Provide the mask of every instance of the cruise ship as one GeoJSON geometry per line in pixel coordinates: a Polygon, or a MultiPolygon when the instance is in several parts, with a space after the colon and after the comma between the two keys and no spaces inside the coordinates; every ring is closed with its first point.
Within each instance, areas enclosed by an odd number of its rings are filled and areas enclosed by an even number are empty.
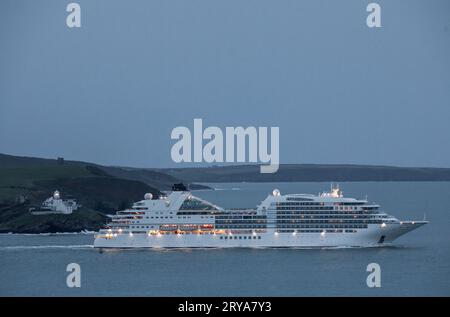
{"type": "Polygon", "coordinates": [[[276,188],[255,209],[225,209],[193,195],[181,184],[177,184],[171,192],[156,198],[149,194],[145,194],[144,199],[133,204],[132,208],[117,212],[105,228],[101,229],[95,237],[94,247],[101,248],[178,248],[241,247],[253,248],[270,247],[296,247],[300,248],[321,247],[364,247],[381,246],[391,244],[396,238],[427,223],[427,221],[402,221],[380,210],[380,206],[365,200],[344,197],[342,191],[337,187],[332,187],[330,191],[318,195],[300,194],[289,194],[283,195],[276,188]]]}

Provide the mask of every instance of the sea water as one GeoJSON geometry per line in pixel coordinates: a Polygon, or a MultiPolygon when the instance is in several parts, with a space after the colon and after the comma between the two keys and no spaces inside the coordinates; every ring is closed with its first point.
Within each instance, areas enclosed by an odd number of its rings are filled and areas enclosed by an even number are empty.
{"type": "MultiPolygon", "coordinates": [[[[398,239],[394,246],[371,248],[277,249],[165,249],[109,250],[101,252],[93,247],[93,233],[28,235],[0,234],[0,295],[7,296],[23,295],[32,296],[248,296],[450,296],[450,182],[349,182],[340,184],[345,196],[366,199],[380,204],[384,210],[402,220],[421,220],[425,217],[430,223],[398,239]],[[79,263],[81,270],[81,288],[69,288],[66,283],[67,275],[66,268],[69,263],[79,263]],[[366,270],[368,263],[379,263],[381,270],[381,288],[369,288],[365,282],[369,274],[366,270]]],[[[219,183],[206,185],[214,187],[215,191],[194,191],[195,195],[224,207],[254,207],[276,187],[283,193],[318,193],[329,189],[330,183],[219,183]]]]}

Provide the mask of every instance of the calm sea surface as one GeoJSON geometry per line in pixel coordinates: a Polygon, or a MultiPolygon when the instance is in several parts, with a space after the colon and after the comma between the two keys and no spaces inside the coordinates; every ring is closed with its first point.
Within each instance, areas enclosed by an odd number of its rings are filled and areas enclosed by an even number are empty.
{"type": "MultiPolygon", "coordinates": [[[[411,219],[422,220],[425,214],[430,223],[400,238],[394,247],[357,249],[353,248],[327,249],[252,249],[156,250],[114,250],[102,252],[92,248],[93,234],[24,235],[0,234],[0,295],[59,296],[118,296],[122,295],[159,296],[346,296],[380,296],[385,295],[413,296],[450,295],[450,182],[361,182],[356,183],[341,183],[345,196],[368,199],[381,204],[384,209],[400,219],[411,219]],[[371,289],[366,286],[366,266],[373,261],[381,265],[381,288],[371,289]],[[81,265],[81,288],[67,288],[66,283],[66,265],[73,262],[81,265]]],[[[276,187],[283,193],[316,193],[329,189],[329,183],[267,183],[261,184],[237,183],[233,184],[210,184],[217,191],[197,191],[193,194],[225,207],[254,207],[276,187]]]]}

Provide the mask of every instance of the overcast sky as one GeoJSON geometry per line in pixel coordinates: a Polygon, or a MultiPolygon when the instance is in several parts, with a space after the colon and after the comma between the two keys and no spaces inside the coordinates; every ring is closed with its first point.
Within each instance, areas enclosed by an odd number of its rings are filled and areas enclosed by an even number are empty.
{"type": "Polygon", "coordinates": [[[33,1],[1,0],[0,8],[0,153],[82,160],[103,164],[154,167],[179,166],[171,161],[171,130],[177,126],[193,127],[193,118],[202,118],[204,126],[280,126],[280,163],[339,163],[450,167],[450,1],[376,1],[382,6],[382,29],[369,29],[366,24],[366,5],[371,1],[263,0],[150,0],[143,1],[80,0],[82,27],[70,29],[66,26],[66,6],[70,1],[33,1]]]}

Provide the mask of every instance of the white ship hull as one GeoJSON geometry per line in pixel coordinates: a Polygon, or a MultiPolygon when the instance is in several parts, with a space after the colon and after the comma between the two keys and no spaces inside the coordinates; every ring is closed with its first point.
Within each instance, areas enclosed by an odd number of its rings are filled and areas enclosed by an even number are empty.
{"type": "Polygon", "coordinates": [[[370,225],[365,229],[361,229],[354,233],[283,233],[281,232],[277,233],[272,229],[267,229],[266,233],[248,234],[235,234],[231,235],[219,234],[198,234],[194,233],[190,234],[160,234],[156,235],[142,234],[118,234],[109,239],[99,235],[94,242],[94,247],[99,248],[218,248],[239,247],[244,248],[285,247],[291,248],[338,247],[365,247],[382,246],[390,243],[400,236],[426,223],[426,221],[417,221],[413,222],[404,222],[397,224],[389,224],[384,227],[377,225],[370,225]]]}

